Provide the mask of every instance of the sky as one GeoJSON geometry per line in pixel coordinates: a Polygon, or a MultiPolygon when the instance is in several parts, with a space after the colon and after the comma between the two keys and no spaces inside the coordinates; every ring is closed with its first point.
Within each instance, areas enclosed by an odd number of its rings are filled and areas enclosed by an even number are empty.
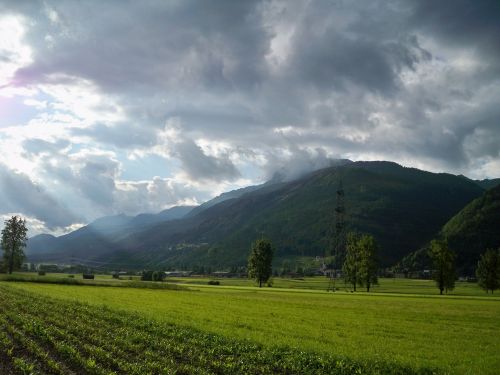
{"type": "Polygon", "coordinates": [[[312,170],[329,166],[334,159],[387,160],[430,171],[463,174],[473,179],[500,178],[500,1],[486,0],[232,1],[172,0],[46,1],[0,0],[0,220],[18,214],[26,218],[31,235],[41,233],[64,234],[104,215],[157,212],[176,205],[199,204],[223,192],[266,181],[277,172],[290,179],[312,170]]]}

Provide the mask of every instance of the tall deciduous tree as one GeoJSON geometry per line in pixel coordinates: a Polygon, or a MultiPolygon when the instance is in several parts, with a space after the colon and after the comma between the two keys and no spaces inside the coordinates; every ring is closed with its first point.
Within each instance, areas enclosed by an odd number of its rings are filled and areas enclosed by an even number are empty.
{"type": "Polygon", "coordinates": [[[365,234],[360,237],[357,242],[358,251],[360,256],[359,275],[359,284],[365,287],[368,293],[371,286],[378,283],[377,272],[378,268],[376,259],[377,245],[373,236],[365,234]]]}
{"type": "Polygon", "coordinates": [[[5,221],[4,228],[1,233],[1,247],[3,251],[3,255],[4,265],[10,275],[14,269],[20,268],[25,257],[24,253],[24,249],[26,245],[27,237],[27,229],[25,220],[17,216],[12,216],[11,218],[5,221]]]}
{"type": "Polygon", "coordinates": [[[346,248],[347,252],[343,267],[343,271],[346,282],[352,285],[354,292],[358,285],[366,288],[369,293],[371,286],[378,283],[377,272],[377,266],[376,257],[377,245],[373,236],[367,234],[361,235],[351,232],[347,234],[346,248]]]}
{"type": "Polygon", "coordinates": [[[453,290],[455,285],[456,274],[454,262],[455,260],[455,253],[449,249],[447,240],[432,240],[429,255],[433,262],[434,273],[433,277],[442,296],[443,291],[453,290]]]}
{"type": "Polygon", "coordinates": [[[252,245],[252,249],[248,261],[248,271],[249,277],[254,278],[259,283],[259,287],[262,287],[262,284],[268,281],[272,274],[272,261],[274,250],[271,242],[267,239],[259,239],[252,245]]]}
{"type": "Polygon", "coordinates": [[[359,235],[350,231],[347,235],[346,244],[346,255],[342,271],[343,269],[344,277],[346,282],[352,285],[354,291],[356,291],[356,287],[360,282],[360,261],[361,257],[360,250],[358,246],[359,235]]]}
{"type": "Polygon", "coordinates": [[[497,250],[489,249],[483,254],[482,254],[478,263],[476,271],[476,275],[478,279],[478,283],[480,287],[488,292],[490,289],[493,294],[493,290],[500,289],[500,249],[497,250]]]}

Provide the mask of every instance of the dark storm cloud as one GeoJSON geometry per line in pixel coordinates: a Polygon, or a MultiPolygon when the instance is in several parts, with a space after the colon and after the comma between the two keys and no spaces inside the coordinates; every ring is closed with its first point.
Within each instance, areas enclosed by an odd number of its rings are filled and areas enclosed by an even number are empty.
{"type": "Polygon", "coordinates": [[[500,54],[500,23],[497,21],[500,13],[500,3],[496,0],[482,0],[478,1],[464,0],[443,0],[439,1],[427,0],[415,0],[414,3],[415,8],[411,18],[414,27],[425,30],[428,34],[435,38],[441,39],[455,47],[461,48],[465,45],[470,45],[483,49],[482,53],[491,54],[498,57],[500,54]]]}
{"type": "Polygon", "coordinates": [[[233,180],[240,177],[240,173],[231,161],[227,156],[216,157],[205,154],[203,150],[194,142],[188,139],[185,139],[174,145],[174,155],[181,161],[184,171],[193,179],[218,181],[219,180],[233,180]]]}
{"type": "Polygon", "coordinates": [[[255,15],[257,2],[224,1],[210,2],[179,1],[169,2],[147,1],[143,2],[125,1],[106,2],[91,1],[86,3],[60,2],[52,5],[58,20],[49,23],[44,12],[48,7],[33,6],[30,13],[37,21],[29,39],[37,46],[35,62],[30,66],[18,72],[17,79],[20,83],[42,81],[52,73],[62,73],[91,79],[108,90],[121,90],[132,87],[139,92],[142,88],[150,94],[152,88],[168,87],[180,81],[186,84],[204,85],[214,89],[226,89],[235,86],[250,87],[260,80],[264,71],[261,59],[268,47],[267,34],[255,15]],[[58,39],[56,44],[47,43],[47,36],[58,39]]]}
{"type": "Polygon", "coordinates": [[[44,190],[44,188],[34,183],[27,175],[13,171],[6,166],[0,163],[0,197],[2,198],[0,206],[0,213],[14,213],[21,212],[42,221],[50,229],[62,228],[71,224],[79,221],[80,217],[67,208],[62,206],[58,201],[44,190]]]}
{"type": "Polygon", "coordinates": [[[394,35],[387,35],[379,24],[387,21],[387,15],[374,8],[373,11],[379,13],[380,18],[375,21],[371,18],[363,18],[363,12],[351,15],[352,11],[345,10],[345,6],[332,6],[325,9],[323,14],[318,13],[317,7],[312,4],[313,9],[296,31],[290,69],[302,78],[305,84],[328,91],[343,89],[346,85],[354,84],[383,95],[393,93],[399,85],[399,73],[405,68],[413,69],[416,63],[423,59],[430,59],[430,54],[421,48],[415,36],[411,34],[406,35],[399,32],[394,35]],[[313,26],[317,20],[324,18],[324,14],[335,14],[335,12],[348,13],[347,17],[354,18],[346,28],[340,28],[332,18],[319,31],[313,26]]]}
{"type": "Polygon", "coordinates": [[[469,1],[465,0],[448,0],[440,1],[425,0],[413,2],[415,7],[409,24],[422,33],[434,39],[446,48],[451,48],[460,50],[468,46],[477,58],[485,65],[474,74],[474,79],[486,82],[493,80],[498,80],[500,73],[500,2],[496,0],[469,1]]]}

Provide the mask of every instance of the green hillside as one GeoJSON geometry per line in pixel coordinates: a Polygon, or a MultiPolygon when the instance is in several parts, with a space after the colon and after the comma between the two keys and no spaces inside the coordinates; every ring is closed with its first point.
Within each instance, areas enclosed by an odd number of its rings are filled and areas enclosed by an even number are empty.
{"type": "Polygon", "coordinates": [[[500,185],[490,190],[489,190],[469,204],[449,221],[443,228],[441,234],[444,237],[448,238],[450,247],[457,252],[457,260],[459,264],[464,265],[469,269],[474,267],[479,259],[479,255],[484,252],[487,248],[496,248],[500,247],[500,185]]]}
{"type": "MultiPolygon", "coordinates": [[[[448,239],[450,248],[456,252],[458,269],[460,274],[473,275],[475,267],[480,256],[487,248],[496,248],[500,247],[500,186],[496,186],[471,202],[445,224],[439,233],[437,237],[448,239]]],[[[409,255],[401,262],[403,266],[411,270],[418,270],[430,267],[430,261],[427,255],[427,248],[425,245],[423,248],[409,255]]]]}

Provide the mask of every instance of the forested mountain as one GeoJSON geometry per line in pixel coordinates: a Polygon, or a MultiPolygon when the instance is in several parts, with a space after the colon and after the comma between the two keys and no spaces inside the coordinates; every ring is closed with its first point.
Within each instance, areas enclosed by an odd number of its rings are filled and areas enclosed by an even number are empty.
{"type": "MultiPolygon", "coordinates": [[[[489,248],[496,249],[500,247],[500,185],[497,186],[487,191],[481,196],[477,198],[467,205],[447,222],[436,237],[439,238],[447,238],[449,246],[457,255],[456,261],[458,266],[459,274],[473,275],[479,256],[489,248]]],[[[430,267],[430,260],[427,254],[428,245],[410,254],[401,261],[403,267],[410,269],[418,270],[430,267]]]]}
{"type": "Polygon", "coordinates": [[[457,263],[469,271],[476,266],[480,254],[484,253],[487,248],[496,249],[500,247],[500,186],[497,186],[485,192],[481,197],[476,199],[469,204],[449,221],[443,228],[441,232],[442,237],[448,238],[450,248],[454,250],[457,254],[457,263]]]}
{"type": "MultiPolygon", "coordinates": [[[[451,217],[484,191],[476,182],[462,177],[443,173],[438,174],[404,167],[392,162],[355,162],[320,170],[293,181],[270,183],[248,189],[218,203],[195,209],[181,219],[138,226],[127,225],[127,229],[108,232],[103,236],[90,231],[88,237],[73,241],[76,232],[67,235],[62,243],[56,246],[59,251],[41,256],[41,249],[47,250],[48,246],[42,246],[39,241],[30,240],[30,259],[48,259],[62,261],[70,253],[105,263],[139,268],[150,267],[209,265],[216,266],[245,265],[251,242],[263,235],[268,236],[276,246],[276,263],[291,257],[310,256],[321,256],[330,250],[337,187],[342,180],[345,193],[346,221],[350,229],[373,234],[380,245],[379,257],[382,265],[391,265],[429,241],[451,217]]],[[[51,242],[61,242],[59,238],[50,238],[51,242]]]]}

